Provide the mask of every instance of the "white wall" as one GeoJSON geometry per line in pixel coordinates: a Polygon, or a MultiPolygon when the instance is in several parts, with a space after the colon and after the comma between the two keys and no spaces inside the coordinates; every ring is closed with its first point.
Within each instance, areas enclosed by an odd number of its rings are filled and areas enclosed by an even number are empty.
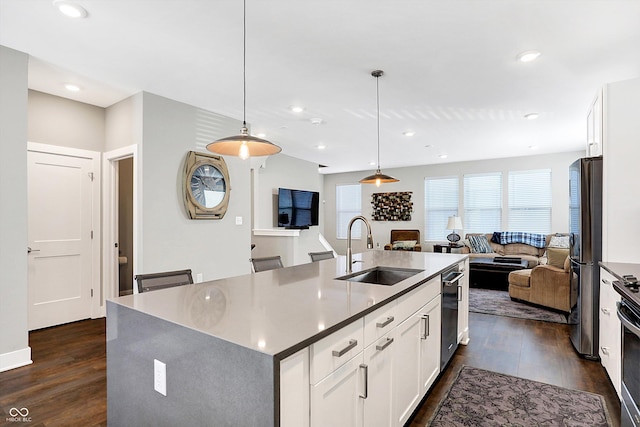
{"type": "Polygon", "coordinates": [[[104,151],[105,141],[105,110],[99,107],[32,90],[29,90],[28,105],[28,141],[100,152],[104,151]]]}
{"type": "Polygon", "coordinates": [[[28,299],[27,276],[27,150],[27,78],[28,58],[26,54],[1,46],[0,48],[0,127],[0,225],[0,371],[31,363],[31,353],[28,340],[27,311],[28,299]]]}
{"type": "Polygon", "coordinates": [[[133,145],[142,143],[142,103],[143,97],[142,92],[134,95],[108,107],[105,113],[105,142],[104,151],[106,152],[133,145]]]}
{"type": "Polygon", "coordinates": [[[297,237],[252,236],[252,241],[256,246],[251,255],[257,257],[280,255],[285,266],[311,262],[307,253],[326,250],[318,240],[318,234],[323,232],[324,225],[323,192],[323,177],[318,171],[318,164],[298,159],[283,154],[279,154],[253,163],[257,166],[253,171],[254,213],[253,229],[277,229],[277,199],[278,187],[312,191],[318,191],[320,195],[320,207],[319,226],[312,226],[307,230],[300,230],[297,237]],[[258,167],[259,162],[262,166],[258,167]]]}
{"type": "MultiPolygon", "coordinates": [[[[584,157],[585,152],[573,152],[545,155],[432,165],[392,169],[383,169],[383,172],[398,178],[401,182],[390,184],[384,184],[380,187],[366,184],[362,184],[362,215],[371,220],[371,193],[412,191],[413,213],[411,221],[372,221],[374,242],[379,243],[381,247],[389,241],[391,229],[419,229],[424,241],[424,177],[447,176],[459,176],[461,181],[464,174],[495,172],[502,172],[505,181],[509,171],[552,168],[552,232],[568,232],[568,167],[577,158],[584,157]]],[[[325,207],[325,237],[339,253],[346,253],[346,240],[337,240],[335,233],[335,187],[339,184],[357,184],[359,180],[372,171],[325,175],[324,181],[325,207]]],[[[367,250],[364,239],[353,243],[354,252],[367,250]]],[[[503,214],[503,230],[507,227],[507,217],[503,214]]],[[[462,194],[460,194],[459,211],[463,210],[462,194]]],[[[423,245],[423,250],[431,250],[431,245],[423,245]]],[[[507,188],[505,182],[503,180],[503,188],[507,188]]]]}
{"type": "Polygon", "coordinates": [[[640,167],[637,162],[640,157],[640,121],[637,116],[640,109],[640,79],[634,79],[606,85],[604,134],[603,143],[603,172],[604,176],[603,199],[603,260],[611,262],[640,263],[640,247],[635,243],[640,234],[640,202],[637,186],[640,181],[640,167]]]}
{"type": "Polygon", "coordinates": [[[202,273],[204,280],[208,280],[249,273],[251,220],[250,216],[251,196],[250,163],[235,157],[224,158],[229,169],[231,189],[228,211],[221,220],[192,220],[188,218],[183,201],[183,172],[184,162],[188,151],[203,151],[201,141],[210,141],[238,133],[241,126],[240,121],[204,111],[189,105],[148,93],[143,93],[142,190],[141,270],[135,273],[144,273],[191,268],[194,274],[202,273]],[[235,225],[235,217],[243,217],[243,225],[235,225]],[[217,123],[215,130],[210,131],[211,122],[217,123]]]}

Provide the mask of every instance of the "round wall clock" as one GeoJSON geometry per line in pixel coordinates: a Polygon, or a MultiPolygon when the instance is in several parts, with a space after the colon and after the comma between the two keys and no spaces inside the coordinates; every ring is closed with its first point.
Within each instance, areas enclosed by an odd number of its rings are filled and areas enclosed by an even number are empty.
{"type": "Polygon", "coordinates": [[[184,201],[186,209],[191,219],[221,219],[227,211],[231,187],[228,170],[224,159],[220,156],[190,151],[187,155],[183,176],[184,201]]]}

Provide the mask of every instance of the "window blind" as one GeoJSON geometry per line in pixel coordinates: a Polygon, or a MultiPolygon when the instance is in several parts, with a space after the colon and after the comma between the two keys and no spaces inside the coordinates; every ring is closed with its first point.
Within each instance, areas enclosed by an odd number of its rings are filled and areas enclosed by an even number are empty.
{"type": "Polygon", "coordinates": [[[425,178],[425,240],[437,241],[441,240],[445,240],[450,231],[446,229],[449,216],[458,215],[459,185],[459,181],[458,177],[436,177],[434,178],[425,178]]]}
{"type": "MultiPolygon", "coordinates": [[[[336,185],[336,239],[347,239],[348,223],[354,216],[361,215],[362,204],[361,201],[361,184],[348,184],[344,185],[336,185]]],[[[357,239],[361,238],[361,221],[357,221],[353,226],[352,233],[352,238],[357,239]]]]}
{"type": "Polygon", "coordinates": [[[508,202],[509,206],[508,215],[508,230],[526,232],[546,234],[551,233],[552,194],[550,169],[539,169],[541,170],[517,171],[510,171],[508,179],[508,202]]]}
{"type": "Polygon", "coordinates": [[[502,174],[498,172],[496,173],[476,174],[464,175],[463,181],[464,185],[464,209],[463,222],[465,234],[470,233],[487,233],[501,230],[502,212],[502,174]]]}

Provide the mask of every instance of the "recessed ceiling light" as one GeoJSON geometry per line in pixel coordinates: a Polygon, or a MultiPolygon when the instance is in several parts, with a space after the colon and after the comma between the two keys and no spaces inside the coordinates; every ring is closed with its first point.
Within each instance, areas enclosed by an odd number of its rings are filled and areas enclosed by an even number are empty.
{"type": "Polygon", "coordinates": [[[403,134],[405,136],[410,137],[415,135],[415,132],[413,131],[404,131],[403,134]]]}
{"type": "Polygon", "coordinates": [[[323,123],[323,119],[321,118],[312,118],[311,117],[310,122],[315,125],[319,125],[323,123]]]}
{"type": "Polygon", "coordinates": [[[444,159],[448,157],[446,154],[443,154],[439,155],[439,158],[444,159]]]}
{"type": "Polygon", "coordinates": [[[326,147],[327,146],[323,144],[319,144],[318,146],[317,144],[317,149],[320,150],[324,150],[326,147]]]}
{"type": "Polygon", "coordinates": [[[54,0],[53,5],[57,7],[60,12],[66,16],[73,18],[85,18],[88,14],[86,9],[76,3],[64,0],[54,0]]]}
{"type": "Polygon", "coordinates": [[[65,89],[71,92],[78,92],[82,89],[77,85],[72,83],[65,83],[64,85],[65,89]]]}
{"type": "Polygon", "coordinates": [[[370,166],[375,166],[376,164],[376,162],[372,161],[370,162],[369,163],[370,166]]]}
{"type": "Polygon", "coordinates": [[[290,106],[290,110],[295,113],[300,113],[300,112],[304,111],[304,107],[300,106],[290,106]]]}
{"type": "Polygon", "coordinates": [[[529,113],[524,115],[524,118],[528,120],[534,120],[538,118],[539,116],[539,114],[537,113],[529,113]]]}
{"type": "Polygon", "coordinates": [[[535,60],[542,54],[538,51],[533,50],[520,53],[517,57],[517,59],[521,62],[530,62],[535,60]]]}

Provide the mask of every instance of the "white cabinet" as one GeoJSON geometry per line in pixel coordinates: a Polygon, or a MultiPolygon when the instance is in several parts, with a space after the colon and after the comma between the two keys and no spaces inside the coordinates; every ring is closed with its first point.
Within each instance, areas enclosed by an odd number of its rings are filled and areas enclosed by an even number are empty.
{"type": "Polygon", "coordinates": [[[362,357],[362,352],[357,356],[352,358],[318,383],[311,386],[311,427],[343,426],[348,427],[363,427],[362,419],[363,411],[363,401],[361,397],[364,393],[362,357]]]}
{"type": "Polygon", "coordinates": [[[613,289],[612,282],[617,279],[601,267],[600,272],[601,279],[600,288],[599,337],[599,341],[600,345],[599,354],[603,366],[606,370],[614,386],[619,397],[621,397],[621,346],[622,336],[621,323],[616,314],[616,303],[620,301],[620,295],[613,289]]]}
{"type": "Polygon", "coordinates": [[[439,294],[395,328],[397,345],[395,349],[393,364],[394,378],[393,376],[394,420],[392,426],[403,426],[411,415],[424,395],[439,373],[440,365],[440,327],[441,311],[440,296],[439,294]]]}
{"type": "Polygon", "coordinates": [[[605,89],[599,90],[590,106],[587,116],[587,140],[586,151],[587,157],[599,156],[603,154],[603,108],[605,92],[605,89]]]}
{"type": "Polygon", "coordinates": [[[458,306],[459,311],[458,314],[458,342],[464,345],[467,345],[469,341],[469,309],[468,311],[469,303],[469,261],[468,259],[458,264],[459,271],[464,274],[463,278],[459,281],[459,296],[460,298],[458,306]]]}
{"type": "Polygon", "coordinates": [[[309,349],[305,348],[281,361],[280,366],[280,427],[309,427],[309,349]]]}
{"type": "Polygon", "coordinates": [[[396,342],[394,329],[364,349],[363,366],[365,370],[365,381],[363,399],[363,425],[366,427],[388,427],[392,425],[392,408],[393,398],[391,386],[393,382],[393,362],[395,355],[396,342]]]}

